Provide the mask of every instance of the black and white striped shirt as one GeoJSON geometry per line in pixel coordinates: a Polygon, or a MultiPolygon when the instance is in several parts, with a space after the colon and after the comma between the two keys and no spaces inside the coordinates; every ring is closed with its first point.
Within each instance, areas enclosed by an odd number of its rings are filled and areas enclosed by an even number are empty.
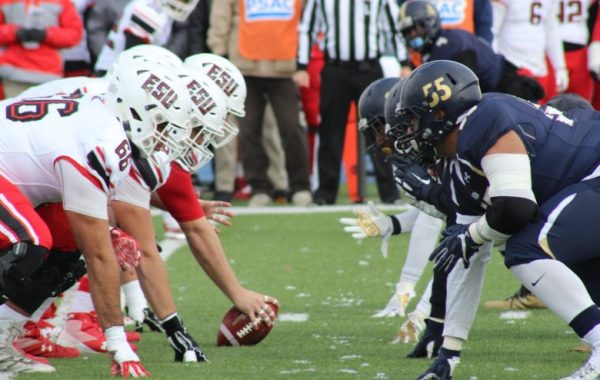
{"type": "Polygon", "coordinates": [[[326,55],[329,60],[345,61],[359,61],[376,59],[391,48],[396,54],[400,61],[406,60],[406,51],[402,42],[402,38],[396,25],[398,18],[398,7],[395,0],[307,0],[303,12],[299,28],[299,39],[297,61],[299,69],[304,69],[309,61],[311,48],[314,41],[319,32],[324,32],[324,47],[326,55]]]}

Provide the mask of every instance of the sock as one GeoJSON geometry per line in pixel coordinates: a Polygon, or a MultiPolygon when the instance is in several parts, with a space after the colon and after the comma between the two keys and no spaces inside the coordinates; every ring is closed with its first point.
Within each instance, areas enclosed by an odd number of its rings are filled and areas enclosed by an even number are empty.
{"type": "Polygon", "coordinates": [[[144,313],[144,309],[148,307],[148,304],[140,284],[138,280],[134,280],[124,284],[121,287],[125,296],[125,302],[127,306],[128,312],[129,317],[138,322],[143,322],[145,317],[144,313]]]}
{"type": "Polygon", "coordinates": [[[160,321],[161,325],[164,329],[167,335],[168,336],[172,336],[175,332],[180,331],[186,331],[185,327],[184,327],[183,323],[176,312],[166,317],[160,321]]]}
{"type": "Polygon", "coordinates": [[[445,336],[443,341],[442,348],[446,349],[448,351],[452,350],[458,352],[458,355],[452,355],[455,356],[459,356],[463,346],[464,340],[459,338],[449,336],[445,336]]]}
{"type": "Polygon", "coordinates": [[[417,312],[422,315],[426,317],[430,315],[431,309],[431,305],[430,301],[432,285],[432,280],[430,280],[416,307],[415,312],[417,312]]]}
{"type": "Polygon", "coordinates": [[[5,303],[6,304],[0,305],[0,320],[12,320],[16,322],[24,322],[30,319],[29,318],[29,317],[20,313],[15,310],[11,308],[5,303]]]}
{"type": "Polygon", "coordinates": [[[548,259],[539,259],[526,264],[516,265],[510,268],[511,270],[523,284],[565,322],[570,323],[581,313],[594,304],[583,283],[565,264],[556,260],[548,259]]]}
{"type": "Polygon", "coordinates": [[[74,313],[88,313],[95,310],[89,290],[89,282],[87,276],[84,276],[80,281],[78,289],[75,293],[69,312],[74,313]]]}

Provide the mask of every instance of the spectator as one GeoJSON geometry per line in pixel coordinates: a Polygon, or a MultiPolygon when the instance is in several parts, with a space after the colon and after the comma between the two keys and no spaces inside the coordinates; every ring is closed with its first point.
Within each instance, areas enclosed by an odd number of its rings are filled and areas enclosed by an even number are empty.
{"type": "Polygon", "coordinates": [[[299,126],[297,92],[291,79],[295,66],[296,29],[300,11],[299,2],[291,3],[289,7],[275,9],[268,5],[247,3],[229,0],[214,3],[212,8],[208,43],[214,53],[228,56],[244,75],[248,91],[246,102],[246,117],[240,120],[240,130],[241,154],[245,175],[252,188],[252,197],[249,204],[253,206],[267,205],[272,202],[275,188],[267,173],[269,166],[265,146],[262,137],[265,132],[263,126],[264,116],[267,103],[272,107],[278,127],[285,156],[285,160],[292,202],[297,205],[306,205],[311,202],[308,160],[308,152],[305,133],[299,126]],[[280,37],[276,40],[272,39],[273,34],[280,37]]]}
{"type": "MultiPolygon", "coordinates": [[[[355,0],[341,0],[338,7],[333,7],[333,0],[309,0],[305,6],[299,31],[298,70],[294,75],[294,81],[301,87],[308,87],[310,79],[306,69],[316,32],[324,31],[324,41],[326,61],[321,73],[320,107],[321,123],[318,130],[319,146],[317,157],[318,164],[319,186],[314,195],[314,203],[319,204],[335,204],[339,187],[341,160],[347,119],[351,102],[357,102],[362,92],[371,82],[382,77],[383,73],[378,61],[387,46],[393,46],[399,60],[406,60],[394,21],[397,17],[397,4],[390,0],[378,0],[367,3],[355,0]],[[355,21],[360,19],[360,26],[355,21]]],[[[381,200],[387,203],[393,203],[398,197],[398,191],[393,181],[391,165],[376,157],[372,156],[377,180],[377,184],[381,200]]]]}
{"type": "Polygon", "coordinates": [[[128,4],[129,0],[103,0],[95,2],[95,3],[90,10],[86,22],[87,38],[88,47],[91,54],[92,62],[95,62],[106,42],[108,34],[121,13],[124,7],[128,4]]]}
{"type": "Polygon", "coordinates": [[[79,43],[83,32],[82,22],[73,4],[68,0],[40,0],[35,3],[23,0],[0,0],[0,45],[5,48],[0,54],[0,76],[3,82],[6,97],[13,97],[34,85],[63,77],[63,62],[58,49],[72,47],[79,43]]]}
{"type": "MultiPolygon", "coordinates": [[[[85,27],[79,44],[68,49],[64,49],[61,51],[61,55],[64,61],[64,77],[85,76],[89,76],[91,73],[92,62],[90,53],[87,44],[87,35],[85,27]]],[[[95,0],[71,0],[75,6],[80,16],[84,23],[86,18],[94,4],[95,0]]]]}

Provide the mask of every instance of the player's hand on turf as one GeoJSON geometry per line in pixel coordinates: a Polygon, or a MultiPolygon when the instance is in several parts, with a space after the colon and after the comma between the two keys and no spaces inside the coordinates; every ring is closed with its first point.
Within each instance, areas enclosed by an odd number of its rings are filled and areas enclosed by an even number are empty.
{"type": "Polygon", "coordinates": [[[370,200],[366,210],[354,209],[355,218],[339,218],[340,223],[344,225],[344,231],[350,234],[355,239],[363,239],[369,237],[382,237],[381,248],[382,256],[387,257],[388,253],[388,242],[393,232],[393,225],[391,217],[382,213],[370,200]]]}
{"type": "Polygon", "coordinates": [[[456,262],[462,258],[465,269],[469,267],[470,259],[478,250],[481,245],[474,242],[468,230],[469,225],[456,224],[449,227],[444,231],[442,239],[428,259],[434,261],[434,270],[449,273],[453,268],[456,262]]]}
{"type": "Polygon", "coordinates": [[[133,272],[139,264],[141,256],[141,247],[139,242],[134,238],[120,229],[113,226],[110,230],[111,239],[114,251],[119,265],[124,271],[133,272]]]}
{"type": "Polygon", "coordinates": [[[111,357],[111,375],[125,378],[130,377],[149,377],[150,373],[145,369],[136,353],[131,348],[129,344],[125,342],[114,347],[107,349],[111,357]]]}
{"type": "Polygon", "coordinates": [[[276,298],[246,289],[242,289],[233,299],[234,301],[234,305],[241,311],[249,317],[254,326],[258,326],[261,322],[267,326],[272,325],[275,321],[276,317],[271,308],[266,303],[271,303],[279,307],[279,302],[276,298]]]}
{"type": "Polygon", "coordinates": [[[207,362],[208,358],[193,337],[185,329],[182,331],[177,331],[173,334],[167,337],[169,342],[175,353],[175,362],[207,362]]]}
{"type": "Polygon", "coordinates": [[[433,361],[428,370],[419,376],[417,380],[452,380],[453,372],[460,362],[460,352],[448,350],[441,348],[438,357],[433,361]]]}

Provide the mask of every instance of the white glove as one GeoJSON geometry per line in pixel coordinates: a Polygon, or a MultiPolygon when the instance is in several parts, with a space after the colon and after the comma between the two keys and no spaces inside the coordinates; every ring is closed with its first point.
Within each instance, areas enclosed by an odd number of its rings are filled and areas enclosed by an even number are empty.
{"type": "Polygon", "coordinates": [[[339,220],[344,226],[345,224],[344,231],[351,234],[354,239],[363,239],[369,237],[381,237],[382,239],[380,250],[384,258],[387,258],[388,254],[388,243],[393,231],[393,226],[391,218],[376,208],[372,201],[368,201],[368,208],[366,211],[356,210],[354,212],[357,218],[340,218],[339,220]]]}
{"type": "Polygon", "coordinates": [[[589,44],[588,51],[588,70],[592,72],[598,76],[600,76],[600,41],[594,41],[589,44]]]}
{"type": "Polygon", "coordinates": [[[569,85],[569,74],[568,70],[564,68],[560,68],[555,70],[555,80],[557,92],[562,93],[566,91],[569,85]]]}

